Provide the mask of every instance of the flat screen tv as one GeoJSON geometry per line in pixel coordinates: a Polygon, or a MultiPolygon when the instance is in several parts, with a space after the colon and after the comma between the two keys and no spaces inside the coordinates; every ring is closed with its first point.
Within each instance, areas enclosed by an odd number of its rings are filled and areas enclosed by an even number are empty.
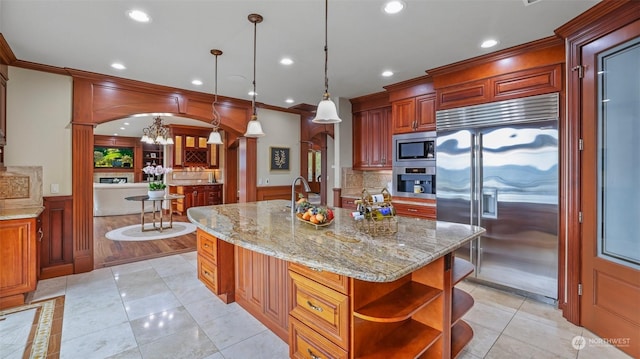
{"type": "Polygon", "coordinates": [[[94,146],[94,168],[133,168],[134,160],[134,149],[131,147],[110,147],[94,146]]]}

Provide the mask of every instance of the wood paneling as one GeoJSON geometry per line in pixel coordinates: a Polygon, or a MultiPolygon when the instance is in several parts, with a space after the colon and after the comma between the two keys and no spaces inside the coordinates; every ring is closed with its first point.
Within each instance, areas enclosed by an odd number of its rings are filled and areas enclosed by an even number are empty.
{"type": "Polygon", "coordinates": [[[44,279],[73,274],[73,214],[72,212],[73,196],[48,196],[43,198],[43,202],[45,208],[42,214],[42,226],[43,236],[40,246],[39,279],[44,279]]]}
{"type": "Polygon", "coordinates": [[[288,317],[291,306],[290,289],[290,282],[287,269],[287,262],[279,259],[258,253],[236,246],[234,250],[235,256],[235,272],[236,302],[265,325],[283,340],[288,343],[289,322],[288,317]]]}
{"type": "MultiPolygon", "coordinates": [[[[93,139],[93,125],[74,123],[72,125],[72,143],[73,165],[72,169],[73,181],[72,186],[73,200],[73,219],[72,217],[74,251],[73,255],[74,263],[74,272],[79,273],[93,271],[93,155],[93,151],[87,149],[93,149],[94,144],[93,139]]],[[[74,87],[74,94],[76,90],[74,87]]]]}
{"type": "Polygon", "coordinates": [[[256,201],[272,200],[277,199],[291,200],[291,186],[258,186],[257,190],[256,201]]]}

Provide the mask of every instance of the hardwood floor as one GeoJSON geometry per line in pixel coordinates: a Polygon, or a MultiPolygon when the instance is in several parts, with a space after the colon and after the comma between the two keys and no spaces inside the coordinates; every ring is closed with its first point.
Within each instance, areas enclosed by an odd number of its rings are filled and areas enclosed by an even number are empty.
{"type": "MultiPolygon", "coordinates": [[[[131,225],[140,224],[140,214],[134,214],[132,215],[94,217],[94,269],[138,261],[170,255],[192,251],[196,251],[196,232],[181,236],[167,239],[135,242],[129,241],[113,241],[106,238],[105,234],[114,229],[131,225]]],[[[188,217],[175,214],[173,216],[174,222],[189,222],[188,217]]]]}

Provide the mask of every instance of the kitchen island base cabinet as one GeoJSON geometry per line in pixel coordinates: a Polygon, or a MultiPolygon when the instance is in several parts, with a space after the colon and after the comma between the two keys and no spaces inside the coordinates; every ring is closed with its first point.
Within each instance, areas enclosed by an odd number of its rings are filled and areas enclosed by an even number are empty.
{"type": "Polygon", "coordinates": [[[228,304],[235,301],[234,278],[234,246],[227,242],[221,240],[199,229],[196,234],[197,238],[197,269],[198,277],[205,285],[210,290],[224,302],[228,304]]]}
{"type": "Polygon", "coordinates": [[[284,341],[288,342],[288,335],[290,303],[290,281],[287,271],[287,261],[279,259],[236,246],[234,250],[235,258],[235,299],[238,304],[267,327],[284,341]]]}
{"type": "Polygon", "coordinates": [[[293,285],[293,309],[290,314],[290,333],[289,337],[290,357],[295,358],[455,358],[472,339],[474,331],[461,318],[473,305],[473,298],[462,290],[453,286],[474,271],[473,264],[449,254],[414,272],[393,282],[369,282],[346,277],[292,263],[289,270],[293,285]]]}

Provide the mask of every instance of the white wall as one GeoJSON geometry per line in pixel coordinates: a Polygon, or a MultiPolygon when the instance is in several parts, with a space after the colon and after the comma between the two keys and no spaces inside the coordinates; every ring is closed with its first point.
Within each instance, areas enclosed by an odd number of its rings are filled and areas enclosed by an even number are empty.
{"type": "Polygon", "coordinates": [[[43,195],[72,195],[72,175],[71,130],[69,124],[72,117],[72,77],[13,67],[9,66],[7,89],[7,144],[5,148],[5,165],[10,166],[43,166],[43,195]],[[59,184],[59,193],[51,193],[51,184],[59,184]]]}
{"type": "Polygon", "coordinates": [[[299,115],[264,109],[257,109],[257,115],[266,136],[257,139],[257,176],[258,186],[267,186],[290,185],[293,179],[300,174],[300,117],[299,115]],[[290,150],[290,167],[289,171],[270,171],[270,147],[288,147],[290,150]]]}

